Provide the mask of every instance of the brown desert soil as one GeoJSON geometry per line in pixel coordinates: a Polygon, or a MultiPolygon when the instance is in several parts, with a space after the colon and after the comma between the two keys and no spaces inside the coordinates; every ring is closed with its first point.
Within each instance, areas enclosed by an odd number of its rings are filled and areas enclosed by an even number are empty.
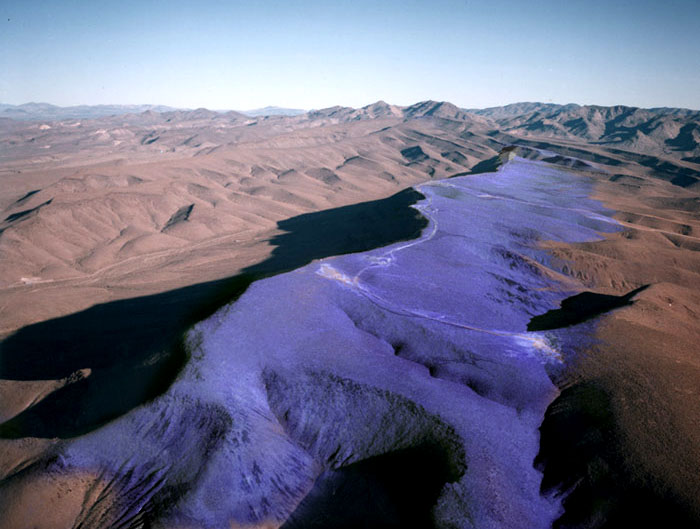
{"type": "MultiPolygon", "coordinates": [[[[581,283],[586,289],[604,294],[622,295],[644,285],[650,286],[635,296],[632,304],[603,316],[597,326],[597,342],[580,354],[561,383],[561,388],[594,387],[605,395],[610,429],[603,465],[626,484],[640,511],[644,514],[644,494],[661,495],[666,503],[660,508],[679,513],[681,526],[700,520],[700,366],[700,241],[700,204],[697,194],[652,178],[638,176],[631,186],[596,178],[596,198],[618,213],[614,216],[623,226],[623,231],[606,235],[603,241],[578,244],[546,244],[560,262],[563,273],[581,283]]],[[[670,523],[667,511],[655,515],[670,523]]],[[[589,475],[594,490],[603,486],[589,475]]],[[[640,515],[644,527],[653,521],[640,515]]]]}

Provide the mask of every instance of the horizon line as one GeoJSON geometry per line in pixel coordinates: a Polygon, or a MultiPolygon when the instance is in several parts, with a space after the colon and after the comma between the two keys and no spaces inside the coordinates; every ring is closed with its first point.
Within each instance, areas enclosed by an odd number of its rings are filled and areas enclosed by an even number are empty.
{"type": "Polygon", "coordinates": [[[401,108],[407,108],[420,104],[429,102],[452,105],[461,110],[485,110],[525,104],[535,104],[562,107],[568,106],[608,108],[621,107],[634,108],[644,110],[667,109],[674,109],[700,112],[700,109],[667,105],[646,107],[621,103],[610,105],[605,105],[593,103],[577,103],[573,102],[559,103],[548,101],[518,101],[497,105],[482,107],[473,107],[461,106],[446,100],[425,99],[406,105],[388,103],[382,98],[358,107],[340,104],[314,108],[303,108],[295,106],[287,106],[271,104],[247,109],[221,108],[210,108],[205,106],[189,107],[174,106],[162,103],[97,103],[93,104],[85,103],[66,105],[60,105],[44,101],[30,101],[23,103],[7,103],[0,101],[0,106],[19,107],[29,105],[46,105],[57,108],[66,109],[81,107],[166,107],[174,111],[184,111],[207,110],[221,113],[234,111],[243,113],[272,108],[283,110],[301,111],[305,113],[338,107],[356,109],[362,109],[380,103],[401,108]]]}

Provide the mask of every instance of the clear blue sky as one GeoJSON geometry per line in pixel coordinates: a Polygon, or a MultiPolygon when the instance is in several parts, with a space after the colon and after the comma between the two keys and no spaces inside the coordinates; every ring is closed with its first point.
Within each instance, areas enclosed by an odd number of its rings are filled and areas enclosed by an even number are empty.
{"type": "Polygon", "coordinates": [[[147,103],[220,109],[244,109],[273,105],[310,109],[334,105],[360,106],[382,99],[402,106],[426,99],[447,100],[463,107],[484,107],[524,101],[613,105],[700,107],[700,0],[518,1],[513,0],[355,1],[152,1],[4,0],[0,1],[0,102],[17,104],[36,100],[62,105],[112,103],[130,104],[147,103]]]}

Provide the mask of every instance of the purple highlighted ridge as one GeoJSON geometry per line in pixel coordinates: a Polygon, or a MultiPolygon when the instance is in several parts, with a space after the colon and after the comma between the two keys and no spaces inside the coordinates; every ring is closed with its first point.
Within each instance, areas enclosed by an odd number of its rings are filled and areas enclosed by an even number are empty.
{"type": "Polygon", "coordinates": [[[57,470],[95,472],[112,483],[111,509],[85,513],[85,526],[126,526],[134,520],[146,520],[156,527],[346,527],[549,528],[561,510],[559,498],[540,495],[541,474],[532,466],[539,449],[539,426],[556,390],[546,371],[562,362],[583,329],[575,327],[555,331],[527,332],[529,319],[554,308],[571,293],[551,279],[549,255],[537,243],[547,240],[574,242],[596,240],[619,227],[599,203],[588,198],[591,190],[587,179],[550,165],[517,158],[494,172],[427,183],[416,187],[426,198],[415,206],[430,221],[420,238],[367,252],[323,259],[288,273],[256,282],[236,301],[195,326],[187,336],[192,358],[168,392],[100,429],[62,445],[57,470]]]}

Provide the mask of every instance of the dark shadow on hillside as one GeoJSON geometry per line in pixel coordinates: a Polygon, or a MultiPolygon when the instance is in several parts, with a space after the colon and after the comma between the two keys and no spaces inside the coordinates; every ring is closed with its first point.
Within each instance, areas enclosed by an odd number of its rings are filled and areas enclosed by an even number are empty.
{"type": "Polygon", "coordinates": [[[388,198],[299,216],[278,223],[279,228],[286,231],[270,240],[277,247],[268,259],[231,278],[194,285],[159,294],[101,304],[81,312],[28,326],[21,329],[0,343],[0,379],[25,380],[42,380],[63,378],[82,368],[91,368],[91,375],[52,394],[36,405],[0,426],[0,438],[32,437],[69,438],[86,433],[163,393],[171,384],[186,362],[188,354],[183,342],[183,333],[189,326],[209,316],[220,307],[241,295],[253,281],[300,267],[316,259],[340,254],[364,251],[417,237],[428,222],[411,205],[424,197],[411,188],[388,198]]]}
{"type": "Polygon", "coordinates": [[[482,161],[473,166],[469,172],[461,174],[468,175],[473,175],[477,174],[495,172],[502,165],[502,161],[501,157],[497,155],[491,158],[482,161]]]}
{"type": "Polygon", "coordinates": [[[592,292],[583,292],[565,299],[560,303],[560,308],[551,310],[542,315],[534,316],[527,325],[527,331],[540,331],[556,329],[578,324],[593,318],[608,311],[628,305],[632,303],[631,299],[637,294],[646,289],[650,285],[645,285],[620,296],[599,294],[592,292]]]}
{"type": "Polygon", "coordinates": [[[425,197],[413,189],[407,189],[388,198],[319,212],[304,214],[279,222],[278,227],[285,232],[272,238],[270,242],[276,246],[270,258],[245,270],[246,273],[268,275],[298,268],[316,259],[337,255],[366,251],[400,241],[416,238],[427,225],[427,220],[416,210],[409,207],[425,197]]]}
{"type": "Polygon", "coordinates": [[[540,489],[544,495],[562,494],[564,510],[553,525],[553,529],[615,529],[623,527],[648,528],[668,527],[687,528],[699,527],[700,513],[669,492],[651,477],[642,474],[630,464],[626,450],[620,442],[623,437],[611,404],[610,390],[597,381],[587,381],[565,388],[547,410],[540,431],[540,450],[534,465],[544,474],[540,489]]]}
{"type": "Polygon", "coordinates": [[[316,481],[313,488],[280,529],[351,529],[355,528],[378,529],[430,529],[435,527],[432,511],[445,484],[454,481],[449,462],[449,456],[436,446],[426,445],[379,455],[338,469],[324,472],[316,481]]]}
{"type": "Polygon", "coordinates": [[[449,178],[454,178],[464,176],[476,175],[479,174],[496,172],[504,164],[504,160],[507,160],[507,157],[504,157],[505,154],[514,150],[515,146],[509,146],[503,148],[499,154],[488,159],[483,160],[474,165],[470,170],[450,175],[449,178]]]}
{"type": "Polygon", "coordinates": [[[682,127],[676,137],[672,139],[668,139],[664,142],[678,151],[692,151],[698,147],[698,143],[695,138],[700,131],[700,126],[696,123],[688,123],[682,127]]]}

